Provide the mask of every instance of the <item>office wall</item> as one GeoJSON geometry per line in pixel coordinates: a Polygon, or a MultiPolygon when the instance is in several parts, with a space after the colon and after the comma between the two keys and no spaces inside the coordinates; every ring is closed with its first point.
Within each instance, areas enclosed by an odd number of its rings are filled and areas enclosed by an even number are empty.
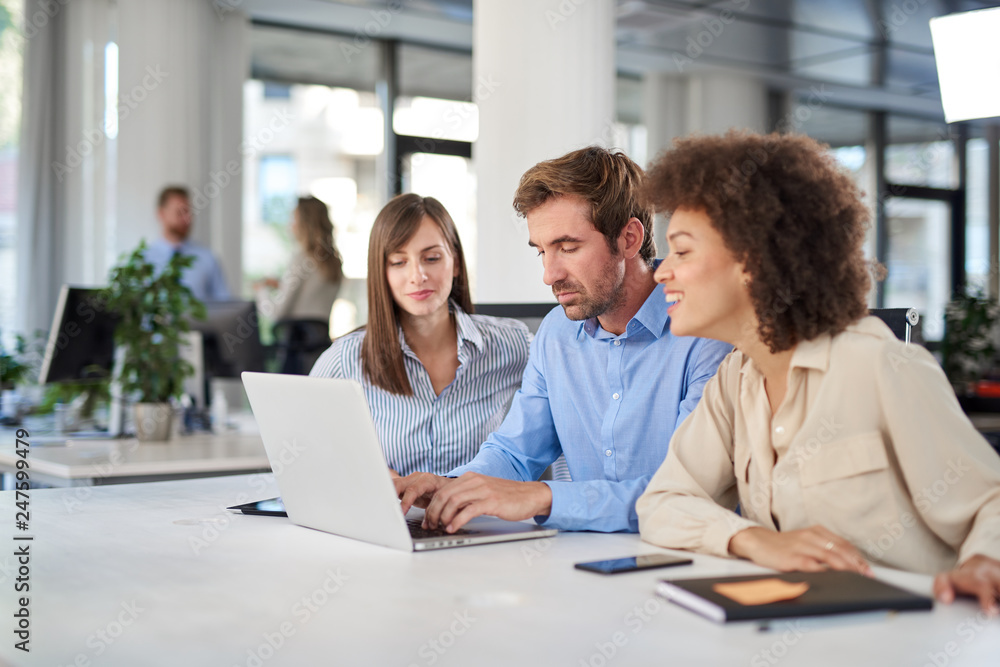
{"type": "Polygon", "coordinates": [[[239,12],[217,12],[214,4],[200,0],[79,0],[64,5],[28,0],[25,12],[47,16],[27,42],[19,182],[18,247],[19,254],[17,331],[48,330],[61,283],[92,285],[104,283],[109,269],[123,252],[132,250],[142,238],[152,239],[160,236],[155,214],[155,194],[167,183],[185,184],[198,194],[194,239],[216,250],[232,288],[238,290],[241,272],[242,90],[248,71],[247,18],[239,12]]]}
{"type": "Polygon", "coordinates": [[[121,121],[118,142],[118,206],[115,243],[122,250],[134,247],[140,239],[160,236],[155,216],[155,196],[168,183],[184,184],[191,189],[194,212],[193,240],[212,248],[220,258],[231,290],[238,293],[241,282],[242,198],[242,167],[243,83],[249,72],[247,45],[248,24],[245,16],[237,12],[220,12],[205,0],[119,0],[120,68],[119,80],[121,121]]]}

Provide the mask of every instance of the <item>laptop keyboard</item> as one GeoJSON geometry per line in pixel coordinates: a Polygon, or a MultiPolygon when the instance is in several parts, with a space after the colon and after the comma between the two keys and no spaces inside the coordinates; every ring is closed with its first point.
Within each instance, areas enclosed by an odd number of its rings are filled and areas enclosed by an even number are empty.
{"type": "Polygon", "coordinates": [[[411,537],[416,538],[443,537],[449,537],[459,535],[469,535],[474,534],[479,531],[471,531],[463,529],[459,529],[454,533],[449,533],[441,529],[424,529],[421,525],[421,520],[415,519],[406,519],[406,521],[411,537]]]}

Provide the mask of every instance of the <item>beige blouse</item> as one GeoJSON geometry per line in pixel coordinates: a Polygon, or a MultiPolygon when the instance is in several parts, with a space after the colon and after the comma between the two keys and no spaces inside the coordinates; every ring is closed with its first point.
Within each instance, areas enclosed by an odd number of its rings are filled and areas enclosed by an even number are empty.
{"type": "Polygon", "coordinates": [[[329,281],[315,262],[300,251],[293,256],[288,267],[280,280],[278,289],[270,294],[257,294],[258,310],[265,313],[274,321],[288,318],[297,319],[316,319],[329,320],[340,284],[329,281]]]}
{"type": "Polygon", "coordinates": [[[939,364],[924,348],[899,342],[879,319],[868,316],[836,336],[825,335],[798,345],[793,353],[785,399],[772,418],[762,375],[750,359],[737,350],[723,361],[695,410],[674,433],[666,459],[636,504],[642,539],[658,545],[727,556],[730,538],[752,525],[789,531],[820,524],[853,543],[871,562],[921,573],[944,571],[978,553],[1000,560],[1000,459],[964,415],[939,364]],[[733,513],[738,503],[742,516],[733,513]]]}

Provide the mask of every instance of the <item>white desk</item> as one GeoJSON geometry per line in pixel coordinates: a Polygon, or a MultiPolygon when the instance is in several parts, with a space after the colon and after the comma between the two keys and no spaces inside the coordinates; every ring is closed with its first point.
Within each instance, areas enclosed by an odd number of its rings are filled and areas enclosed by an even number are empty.
{"type": "MultiPolygon", "coordinates": [[[[200,434],[176,437],[165,443],[140,443],[134,439],[102,440],[73,440],[71,436],[64,445],[32,446],[30,453],[31,480],[58,487],[115,484],[246,473],[271,470],[260,436],[232,432],[223,434],[200,434]]],[[[0,446],[0,471],[7,473],[14,472],[17,460],[14,433],[8,432],[0,446]]]]}
{"type": "MultiPolygon", "coordinates": [[[[33,491],[31,498],[31,657],[13,649],[13,492],[0,492],[0,562],[4,592],[0,599],[0,662],[37,665],[97,664],[102,665],[475,665],[589,665],[593,667],[628,665],[808,665],[812,667],[933,665],[930,654],[953,665],[997,666],[1000,653],[1000,619],[979,626],[977,605],[965,600],[933,610],[846,622],[804,621],[791,632],[779,621],[771,632],[759,632],[755,624],[718,625],[654,597],[653,584],[660,577],[719,575],[760,571],[750,563],[695,556],[695,566],[605,577],[572,569],[572,562],[658,551],[629,534],[564,533],[544,540],[481,546],[416,554],[399,552],[295,526],[282,518],[233,515],[222,509],[238,501],[275,495],[276,488],[269,474],[159,483],[33,491]]],[[[926,593],[929,577],[880,570],[885,579],[926,593]]]]}

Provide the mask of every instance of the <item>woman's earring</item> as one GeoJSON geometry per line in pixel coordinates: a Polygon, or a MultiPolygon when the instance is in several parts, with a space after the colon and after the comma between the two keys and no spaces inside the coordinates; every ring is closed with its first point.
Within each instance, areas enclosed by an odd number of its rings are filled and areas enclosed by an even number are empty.
{"type": "Polygon", "coordinates": [[[749,288],[750,284],[749,280],[748,279],[744,279],[743,284],[745,288],[749,288]]]}

